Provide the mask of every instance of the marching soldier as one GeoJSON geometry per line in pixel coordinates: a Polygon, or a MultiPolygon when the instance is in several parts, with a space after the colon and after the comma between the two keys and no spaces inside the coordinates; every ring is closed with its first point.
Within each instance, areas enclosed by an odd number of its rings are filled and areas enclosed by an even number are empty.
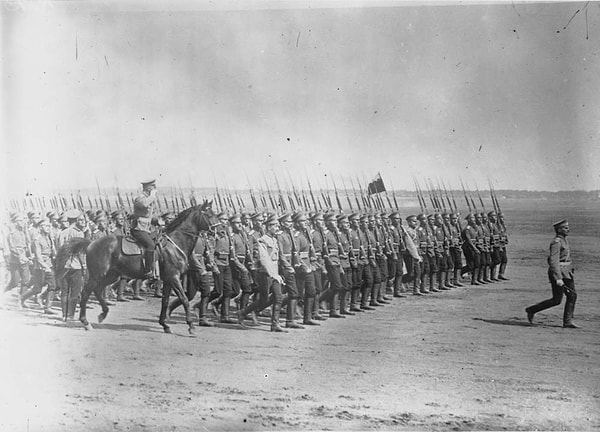
{"type": "Polygon", "coordinates": [[[360,309],[364,311],[370,311],[375,310],[375,306],[380,306],[376,301],[376,297],[372,297],[372,293],[374,289],[374,278],[373,273],[377,267],[376,258],[376,253],[374,249],[375,238],[369,229],[369,216],[366,214],[362,214],[359,219],[359,225],[358,234],[360,239],[360,243],[364,250],[363,255],[362,283],[361,292],[360,309]],[[369,299],[371,295],[371,300],[370,302],[369,299]]]}
{"type": "Polygon", "coordinates": [[[258,313],[271,304],[273,305],[271,316],[271,332],[289,332],[280,326],[279,317],[281,311],[282,299],[281,285],[285,282],[278,272],[280,253],[277,239],[277,235],[279,224],[275,215],[270,215],[266,221],[266,234],[260,237],[258,244],[259,254],[259,264],[257,272],[258,294],[258,300],[254,302],[243,310],[238,311],[238,323],[244,328],[243,318],[253,312],[258,313]],[[271,300],[268,298],[271,294],[271,300]]]}
{"type": "Polygon", "coordinates": [[[449,217],[450,255],[452,261],[453,271],[452,285],[460,287],[464,286],[459,280],[459,274],[462,270],[463,266],[461,249],[462,243],[460,228],[458,224],[458,215],[455,213],[451,213],[449,217]]]}
{"type": "Polygon", "coordinates": [[[498,279],[507,281],[509,279],[505,277],[505,272],[507,264],[507,245],[509,241],[503,215],[502,212],[498,212],[498,226],[500,233],[500,266],[499,270],[498,279]]]}
{"type": "Polygon", "coordinates": [[[405,288],[402,281],[403,273],[403,263],[402,258],[404,254],[405,247],[402,237],[403,233],[402,220],[398,212],[392,212],[389,217],[390,221],[389,231],[392,249],[392,259],[388,260],[389,273],[393,283],[393,297],[404,297],[405,288]]]}
{"type": "Polygon", "coordinates": [[[422,261],[421,264],[420,287],[420,292],[423,294],[427,294],[431,293],[431,289],[433,286],[432,269],[435,264],[434,262],[435,259],[433,243],[433,239],[428,227],[427,218],[424,214],[419,214],[418,218],[419,224],[417,230],[422,261]],[[429,279],[429,290],[425,286],[425,279],[429,279]]]}
{"type": "Polygon", "coordinates": [[[419,296],[423,295],[420,290],[421,281],[420,281],[422,272],[421,271],[422,256],[423,252],[420,248],[420,234],[418,231],[418,227],[419,223],[416,215],[411,215],[406,218],[408,226],[405,231],[404,242],[406,244],[406,248],[403,257],[407,269],[407,273],[404,277],[404,281],[408,283],[412,282],[413,286],[413,295],[419,296]]]}
{"type": "Polygon", "coordinates": [[[32,261],[30,258],[30,240],[27,235],[25,218],[21,214],[17,213],[11,217],[13,225],[10,230],[7,239],[8,249],[10,256],[8,261],[11,277],[9,284],[5,287],[5,292],[10,291],[18,285],[20,285],[20,296],[27,290],[31,283],[30,265],[32,261]]]}
{"type": "Polygon", "coordinates": [[[481,258],[480,249],[477,244],[478,240],[478,230],[477,230],[475,217],[473,214],[469,213],[466,218],[467,224],[462,233],[463,244],[462,247],[467,263],[468,268],[471,273],[471,285],[481,285],[478,281],[481,264],[481,258]]]}
{"type": "Polygon", "coordinates": [[[533,306],[526,308],[527,317],[529,322],[532,323],[535,314],[539,312],[558,305],[562,302],[563,293],[566,297],[566,301],[563,318],[563,328],[580,328],[573,323],[573,315],[577,297],[574,281],[574,270],[571,259],[570,247],[567,237],[570,231],[568,221],[565,219],[553,224],[555,236],[550,245],[550,249],[548,259],[548,275],[552,288],[552,298],[544,301],[533,306]]]}
{"type": "Polygon", "coordinates": [[[437,284],[438,290],[449,290],[448,281],[448,273],[450,268],[449,259],[449,242],[447,236],[446,229],[444,224],[443,215],[439,213],[435,213],[433,230],[436,242],[436,255],[438,267],[437,280],[437,284]]]}
{"type": "Polygon", "coordinates": [[[292,231],[292,223],[291,216],[285,212],[279,219],[281,231],[277,236],[280,260],[279,263],[279,271],[284,280],[284,285],[283,292],[286,296],[283,301],[286,305],[286,328],[299,329],[303,329],[303,326],[295,322],[296,311],[299,294],[298,288],[296,282],[295,268],[298,262],[297,249],[292,231]]]}
{"type": "Polygon", "coordinates": [[[496,276],[496,267],[500,264],[501,256],[500,230],[499,230],[497,222],[497,216],[495,211],[490,211],[488,214],[488,228],[490,232],[491,248],[491,253],[490,276],[490,280],[495,281],[500,281],[496,276]]]}
{"type": "Polygon", "coordinates": [[[313,228],[310,232],[315,256],[313,260],[315,287],[315,300],[312,316],[313,320],[322,321],[327,319],[319,313],[320,297],[324,290],[327,280],[327,272],[323,256],[323,250],[325,239],[324,231],[325,230],[323,213],[318,212],[313,214],[311,219],[313,224],[313,228]]]}
{"type": "Polygon", "coordinates": [[[340,251],[341,276],[342,288],[340,292],[340,314],[345,315],[355,315],[355,313],[348,311],[349,306],[348,303],[349,297],[352,287],[352,271],[350,261],[353,252],[350,240],[350,234],[348,218],[344,214],[337,216],[338,232],[340,251]]]}
{"type": "Polygon", "coordinates": [[[375,307],[382,306],[388,302],[381,302],[379,294],[381,290],[382,279],[380,270],[384,255],[383,248],[377,239],[376,224],[374,213],[368,216],[367,235],[371,258],[370,260],[372,272],[372,285],[369,306],[375,307]]]}
{"type": "Polygon", "coordinates": [[[360,232],[359,223],[359,216],[357,213],[353,213],[348,217],[349,225],[349,233],[350,245],[352,252],[349,259],[352,273],[352,284],[350,304],[350,312],[362,312],[365,310],[360,308],[360,300],[361,290],[363,286],[363,280],[364,268],[368,263],[364,242],[366,241],[364,234],[360,232]]]}
{"type": "Polygon", "coordinates": [[[488,222],[487,215],[482,212],[481,215],[481,226],[483,233],[484,243],[485,259],[486,265],[484,269],[484,274],[483,281],[487,283],[493,283],[489,276],[491,275],[490,269],[492,265],[491,254],[492,256],[492,242],[491,233],[488,222]]]}
{"type": "Polygon", "coordinates": [[[243,309],[247,307],[252,290],[251,285],[250,270],[245,266],[250,259],[251,252],[247,233],[243,228],[241,216],[236,214],[232,216],[229,220],[232,230],[231,236],[232,252],[230,265],[231,269],[233,289],[234,293],[241,293],[239,308],[243,309]]]}
{"type": "Polygon", "coordinates": [[[386,233],[382,222],[383,218],[382,213],[374,213],[374,221],[373,232],[375,236],[376,244],[376,260],[379,270],[380,282],[377,289],[377,302],[383,305],[389,303],[390,298],[385,295],[386,293],[388,281],[388,257],[391,253],[386,233]]]}
{"type": "Polygon", "coordinates": [[[210,301],[214,312],[219,305],[221,306],[220,315],[220,323],[231,324],[237,322],[229,317],[229,312],[230,300],[233,294],[232,277],[230,264],[232,251],[228,221],[228,217],[225,212],[221,212],[217,217],[221,224],[218,226],[215,238],[214,254],[216,266],[213,269],[214,289],[210,296],[210,301]]]}
{"type": "Polygon", "coordinates": [[[342,291],[342,286],[341,275],[342,271],[340,257],[340,242],[339,233],[335,224],[336,215],[332,213],[328,213],[324,219],[327,228],[324,233],[323,254],[329,282],[329,288],[322,293],[320,300],[329,302],[329,317],[334,318],[345,318],[345,316],[339,313],[337,309],[337,304],[340,292],[342,291]]]}
{"type": "Polygon", "coordinates": [[[306,215],[302,211],[294,213],[292,218],[294,223],[294,238],[297,249],[298,259],[295,275],[298,292],[304,294],[303,321],[303,325],[320,325],[317,321],[313,320],[313,313],[316,293],[314,277],[313,264],[315,258],[311,235],[309,234],[306,215]]]}

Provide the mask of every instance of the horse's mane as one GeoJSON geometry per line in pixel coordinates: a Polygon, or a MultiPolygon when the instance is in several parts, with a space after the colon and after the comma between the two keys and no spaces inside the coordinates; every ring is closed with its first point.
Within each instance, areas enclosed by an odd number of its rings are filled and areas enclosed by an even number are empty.
{"type": "Polygon", "coordinates": [[[190,213],[197,211],[197,212],[201,212],[205,210],[211,206],[211,202],[205,200],[202,204],[190,207],[184,210],[166,227],[165,232],[167,234],[171,233],[179,227],[183,222],[187,220],[190,213]]]}

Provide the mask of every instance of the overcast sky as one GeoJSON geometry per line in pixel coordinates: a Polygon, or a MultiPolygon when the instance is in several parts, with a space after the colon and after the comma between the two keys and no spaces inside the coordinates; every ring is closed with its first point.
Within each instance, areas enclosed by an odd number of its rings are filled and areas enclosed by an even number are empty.
{"type": "Polygon", "coordinates": [[[96,177],[102,186],[136,187],[141,179],[159,177],[159,185],[189,185],[188,175],[195,186],[225,185],[242,188],[259,181],[275,172],[287,179],[288,171],[298,186],[308,173],[314,184],[324,185],[325,173],[337,181],[372,177],[379,171],[389,187],[413,189],[412,176],[441,178],[458,188],[460,177],[483,188],[489,175],[497,188],[540,190],[600,189],[600,4],[580,2],[540,4],[527,3],[442,5],[407,3],[244,2],[245,10],[226,10],[236,3],[155,2],[143,7],[141,3],[106,2],[22,3],[14,1],[2,5],[2,151],[4,186],[16,193],[95,186],[96,177]]]}

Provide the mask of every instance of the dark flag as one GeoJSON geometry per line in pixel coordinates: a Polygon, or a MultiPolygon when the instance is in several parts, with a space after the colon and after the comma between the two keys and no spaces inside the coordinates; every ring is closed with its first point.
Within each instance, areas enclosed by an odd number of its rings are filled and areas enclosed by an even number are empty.
{"type": "Polygon", "coordinates": [[[386,191],[381,175],[378,173],[374,180],[370,183],[368,185],[368,194],[370,195],[375,194],[386,191]]]}

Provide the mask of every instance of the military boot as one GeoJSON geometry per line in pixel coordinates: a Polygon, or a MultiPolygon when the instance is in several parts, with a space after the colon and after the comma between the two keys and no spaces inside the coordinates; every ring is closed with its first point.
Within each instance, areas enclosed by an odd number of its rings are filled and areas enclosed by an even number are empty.
{"type": "Polygon", "coordinates": [[[361,292],[360,309],[364,311],[371,311],[376,309],[368,305],[370,289],[368,286],[365,286],[361,288],[361,292]]]}
{"type": "Polygon", "coordinates": [[[279,332],[288,333],[288,330],[285,329],[280,326],[279,319],[281,311],[281,304],[277,303],[276,303],[272,305],[271,324],[271,332],[279,332]]]}
{"type": "Polygon", "coordinates": [[[473,268],[471,272],[471,285],[482,285],[478,282],[478,278],[480,269],[477,268],[473,268]]]}
{"type": "Polygon", "coordinates": [[[345,315],[355,315],[355,313],[348,310],[347,302],[347,298],[348,292],[343,290],[340,294],[340,314],[345,315]]]}
{"type": "Polygon", "coordinates": [[[207,310],[209,298],[207,297],[201,297],[201,298],[200,302],[195,305],[199,310],[198,312],[199,316],[199,323],[198,325],[202,327],[212,327],[215,325],[209,321],[208,322],[207,314],[207,310]]]}
{"type": "Polygon", "coordinates": [[[363,310],[359,307],[358,298],[358,297],[360,293],[360,288],[353,288],[351,292],[350,311],[355,312],[363,312],[363,310]]]}
{"type": "Polygon", "coordinates": [[[444,283],[444,274],[442,274],[446,272],[444,272],[439,271],[437,277],[437,286],[438,290],[443,291],[451,289],[447,287],[446,287],[444,283]]]}
{"type": "Polygon", "coordinates": [[[432,292],[440,292],[440,290],[435,287],[434,276],[435,275],[430,275],[429,278],[429,291],[432,292]]]}
{"type": "Polygon", "coordinates": [[[144,278],[152,278],[154,275],[154,251],[152,250],[145,250],[143,256],[144,254],[143,265],[143,274],[144,278]]]}
{"type": "Polygon", "coordinates": [[[574,293],[567,296],[566,301],[563,318],[563,328],[579,328],[579,326],[575,325],[573,322],[574,309],[575,307],[577,295],[574,293]]]}
{"type": "Polygon", "coordinates": [[[504,276],[505,271],[507,263],[501,263],[500,266],[498,277],[499,280],[508,281],[509,279],[504,276]]]}
{"type": "Polygon", "coordinates": [[[340,314],[337,309],[337,304],[339,296],[338,292],[333,292],[335,293],[331,296],[330,303],[330,308],[329,317],[332,318],[346,318],[345,316],[340,314]]]}
{"type": "Polygon", "coordinates": [[[459,280],[458,274],[459,270],[460,269],[454,269],[453,277],[453,281],[452,282],[455,287],[462,287],[464,286],[459,280]]]}
{"type": "Polygon", "coordinates": [[[303,324],[306,325],[319,326],[320,324],[316,321],[312,319],[313,310],[314,306],[315,298],[313,297],[305,297],[304,303],[303,324]]]}
{"type": "Polygon", "coordinates": [[[134,291],[134,295],[132,297],[133,300],[143,301],[144,299],[145,298],[141,297],[140,293],[142,281],[140,280],[135,280],[133,284],[134,291]]]}
{"type": "Polygon", "coordinates": [[[378,295],[381,285],[381,283],[374,283],[373,287],[371,290],[371,296],[369,305],[373,307],[377,307],[382,306],[384,305],[378,301],[379,296],[378,295]]]}
{"type": "Polygon", "coordinates": [[[295,322],[296,309],[297,301],[296,299],[292,299],[290,298],[287,303],[286,320],[286,328],[297,329],[304,329],[305,327],[295,322]]]}
{"type": "Polygon", "coordinates": [[[489,283],[493,283],[489,276],[490,274],[490,268],[489,266],[485,266],[484,269],[484,273],[483,278],[484,282],[489,283]]]}
{"type": "Polygon", "coordinates": [[[221,306],[221,316],[219,321],[220,323],[231,324],[235,324],[238,322],[237,321],[229,317],[230,302],[230,298],[228,297],[224,297],[221,306]]]}

